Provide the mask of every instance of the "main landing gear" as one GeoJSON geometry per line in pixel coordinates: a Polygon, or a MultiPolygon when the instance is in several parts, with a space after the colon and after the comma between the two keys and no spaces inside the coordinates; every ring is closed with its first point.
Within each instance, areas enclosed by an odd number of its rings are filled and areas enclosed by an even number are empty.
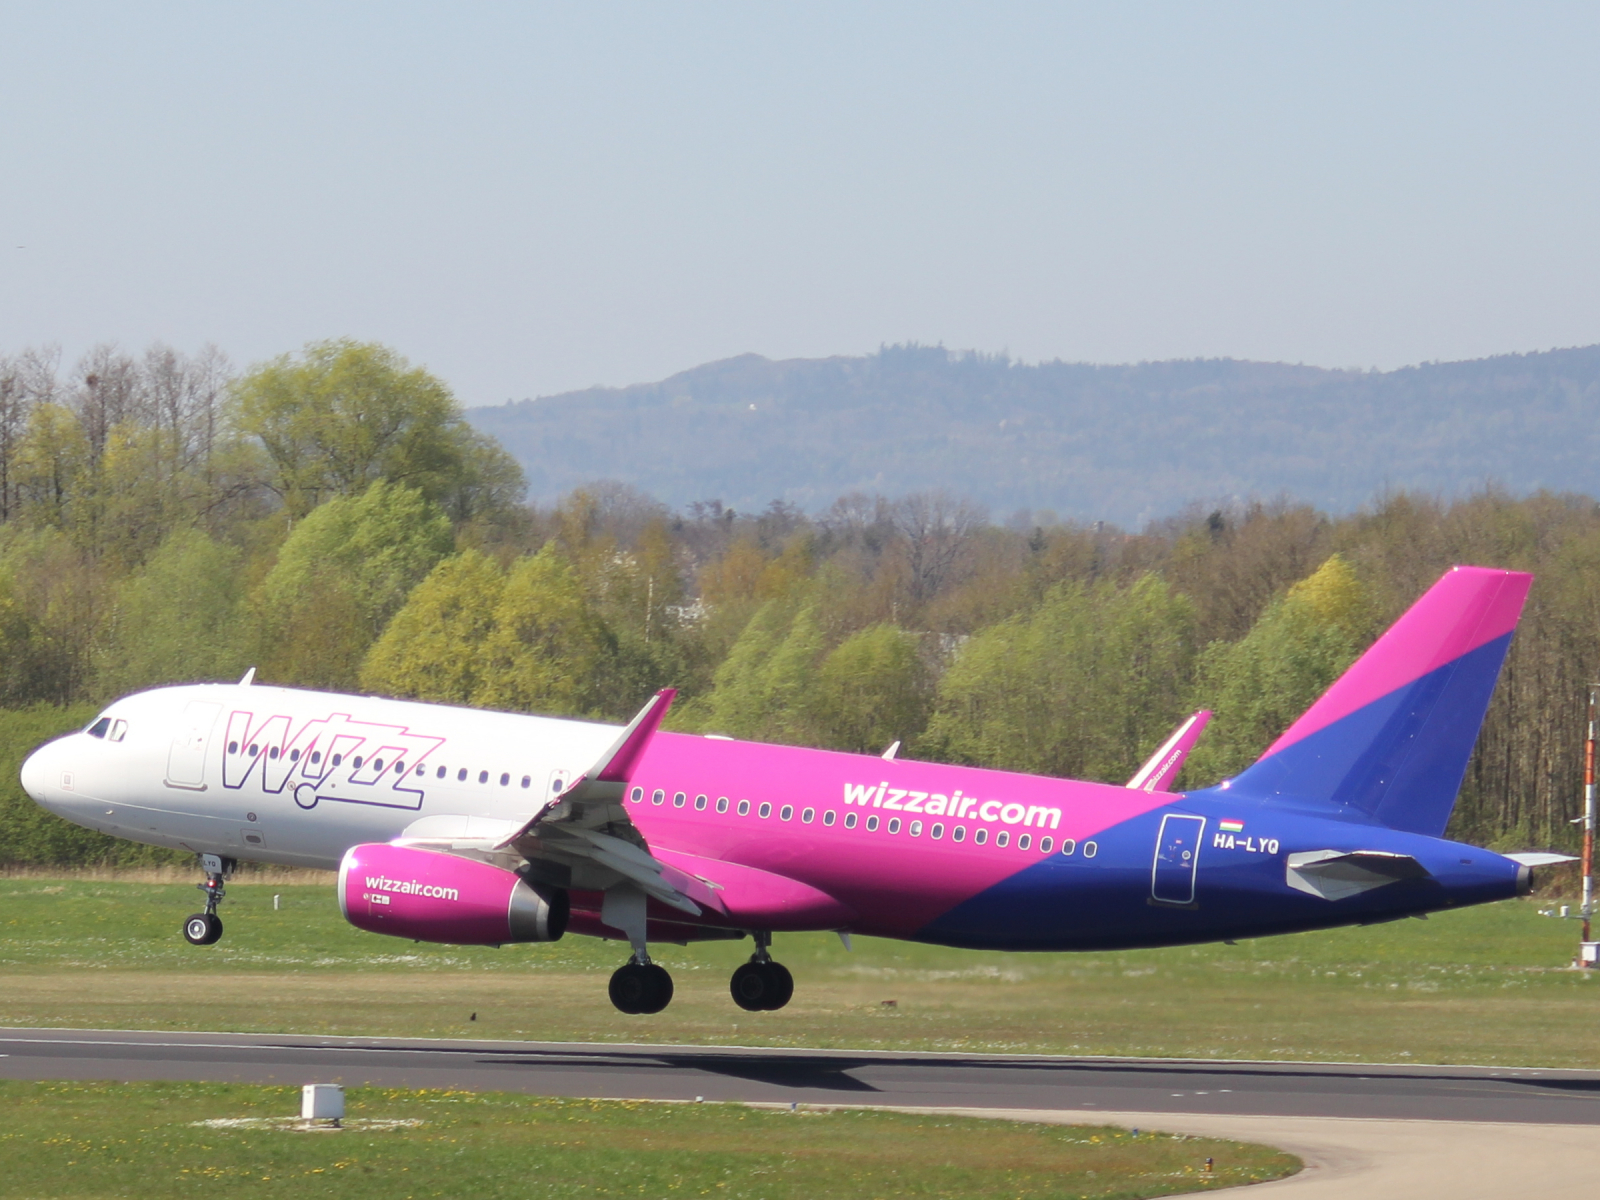
{"type": "Polygon", "coordinates": [[[672,978],[666,968],[637,956],[614,973],[609,984],[609,995],[613,1004],[619,1011],[629,1014],[653,1014],[662,1011],[671,1000],[674,990],[672,978]]]}
{"type": "Polygon", "coordinates": [[[768,948],[771,940],[770,933],[756,932],[754,936],[757,948],[749,961],[735,970],[730,980],[730,992],[735,1003],[747,1011],[774,1011],[782,1008],[791,1000],[794,988],[793,976],[785,966],[771,959],[768,948]]]}
{"type": "Polygon", "coordinates": [[[236,866],[235,860],[210,854],[201,854],[200,860],[207,877],[205,882],[196,886],[206,895],[204,912],[192,914],[185,920],[182,931],[185,939],[191,944],[199,946],[214,944],[222,937],[223,925],[215,911],[225,895],[224,882],[233,872],[236,866]]]}

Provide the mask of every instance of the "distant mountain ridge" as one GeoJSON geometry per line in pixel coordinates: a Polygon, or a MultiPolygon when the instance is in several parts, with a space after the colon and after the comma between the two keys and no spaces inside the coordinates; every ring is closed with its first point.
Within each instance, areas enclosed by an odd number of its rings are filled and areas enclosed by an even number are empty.
{"type": "Polygon", "coordinates": [[[896,495],[941,487],[987,504],[1001,517],[1016,509],[1051,509],[1064,518],[1109,520],[1133,528],[1191,502],[1289,494],[1335,512],[1353,511],[1385,487],[1456,495],[1491,482],[1512,491],[1600,491],[1600,346],[1366,372],[1221,359],[1102,366],[1056,362],[1025,366],[1000,356],[950,353],[940,347],[894,346],[870,356],[772,361],[752,353],[694,368],[656,383],[586,390],[467,411],[473,426],[500,439],[528,472],[531,497],[547,501],[589,480],[623,480],[674,506],[712,497],[740,510],[758,509],[776,497],[816,510],[851,490],[896,495]]]}

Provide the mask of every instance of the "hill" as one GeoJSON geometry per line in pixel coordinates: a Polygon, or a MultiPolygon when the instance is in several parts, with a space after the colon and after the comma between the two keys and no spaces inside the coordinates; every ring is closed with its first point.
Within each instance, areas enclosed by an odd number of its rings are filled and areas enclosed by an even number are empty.
{"type": "Polygon", "coordinates": [[[526,468],[532,497],[547,501],[590,479],[624,480],[675,506],[713,497],[746,512],[777,498],[814,510],[853,489],[894,495],[940,487],[979,500],[1002,514],[1025,508],[1134,527],[1194,502],[1288,493],[1334,512],[1350,512],[1387,486],[1454,496],[1491,482],[1514,492],[1600,490],[1600,346],[1368,372],[1230,360],[1193,360],[1106,366],[1054,362],[1032,365],[934,347],[896,346],[865,357],[773,361],[751,354],[701,366],[656,383],[586,390],[468,411],[473,426],[500,439],[526,468]]]}

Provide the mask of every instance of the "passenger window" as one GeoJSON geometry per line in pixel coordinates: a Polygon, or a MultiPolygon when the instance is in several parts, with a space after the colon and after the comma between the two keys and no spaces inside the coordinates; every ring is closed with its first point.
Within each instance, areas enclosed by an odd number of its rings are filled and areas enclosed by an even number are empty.
{"type": "Polygon", "coordinates": [[[1009,844],[1009,832],[1002,830],[997,833],[996,838],[996,843],[997,847],[1004,848],[1009,844]]]}
{"type": "Polygon", "coordinates": [[[101,717],[90,726],[86,731],[90,736],[103,739],[108,731],[112,720],[108,717],[101,717]]]}
{"type": "Polygon", "coordinates": [[[237,741],[228,742],[227,752],[230,754],[237,754],[239,746],[237,741]]]}
{"type": "Polygon", "coordinates": [[[857,826],[858,814],[852,811],[846,813],[844,823],[845,829],[853,829],[857,826]]]}
{"type": "Polygon", "coordinates": [[[421,777],[425,775],[425,768],[422,764],[418,764],[415,769],[415,774],[417,777],[421,777]]]}
{"type": "Polygon", "coordinates": [[[673,806],[676,808],[684,808],[686,801],[686,793],[682,792],[675,792],[673,798],[673,806]]]}
{"type": "Polygon", "coordinates": [[[716,812],[725,814],[728,810],[729,806],[729,800],[726,796],[717,798],[716,807],[716,812]]]}
{"type": "Polygon", "coordinates": [[[256,744],[251,744],[248,749],[248,754],[253,757],[259,753],[259,746],[256,744]]]}
{"type": "Polygon", "coordinates": [[[1075,839],[1063,839],[1060,853],[1064,856],[1069,856],[1073,855],[1076,849],[1076,844],[1075,839]]]}
{"type": "Polygon", "coordinates": [[[353,768],[359,770],[363,764],[363,756],[357,755],[352,761],[353,768]]]}
{"type": "Polygon", "coordinates": [[[405,772],[405,765],[402,760],[401,762],[395,762],[394,771],[396,775],[403,775],[405,772]]]}
{"type": "Polygon", "coordinates": [[[826,810],[823,816],[823,824],[828,827],[834,826],[836,819],[836,815],[834,810],[826,810]]]}
{"type": "Polygon", "coordinates": [[[973,839],[976,845],[984,845],[987,841],[987,830],[981,827],[975,830],[973,839]]]}
{"type": "Polygon", "coordinates": [[[660,789],[655,789],[651,795],[652,804],[660,806],[665,799],[665,792],[660,789]]]}
{"type": "Polygon", "coordinates": [[[962,826],[955,826],[951,832],[952,841],[957,842],[962,842],[965,837],[965,828],[962,826]]]}
{"type": "MultiPolygon", "coordinates": [[[[642,802],[644,794],[644,790],[640,787],[635,786],[631,789],[629,798],[631,802],[636,804],[642,802]]],[[[524,776],[523,787],[529,786],[528,778],[524,776]]]]}
{"type": "Polygon", "coordinates": [[[922,821],[914,820],[909,824],[908,831],[910,836],[915,837],[921,836],[922,828],[922,821]]]}
{"type": "Polygon", "coordinates": [[[872,814],[867,817],[865,828],[869,832],[875,832],[879,825],[879,819],[876,814],[872,814]]]}
{"type": "MultiPolygon", "coordinates": [[[[269,748],[268,754],[269,760],[277,760],[280,755],[280,747],[274,746],[269,748]]],[[[115,729],[113,732],[113,738],[115,741],[115,729]]],[[[381,769],[381,760],[379,763],[379,769],[381,769]]]]}
{"type": "Polygon", "coordinates": [[[1098,848],[1096,841],[1086,841],[1083,845],[1084,858],[1092,858],[1096,856],[1098,848]]]}
{"type": "Polygon", "coordinates": [[[737,815],[742,817],[748,815],[750,808],[750,802],[746,799],[741,799],[737,806],[737,815]]]}
{"type": "Polygon", "coordinates": [[[509,786],[510,782],[510,774],[507,772],[501,775],[499,779],[500,787],[509,786]]]}
{"type": "Polygon", "coordinates": [[[1040,852],[1047,855],[1051,852],[1053,844],[1052,838],[1046,836],[1040,839],[1040,852]]]}
{"type": "Polygon", "coordinates": [[[479,784],[484,784],[488,782],[488,772],[485,770],[480,770],[478,777],[479,784]]]}
{"type": "Polygon", "coordinates": [[[815,815],[815,809],[808,807],[802,811],[801,817],[802,823],[810,824],[814,821],[815,815]]]}
{"type": "MultiPolygon", "coordinates": [[[[384,768],[384,762],[381,758],[373,760],[373,768],[376,773],[381,773],[384,768]]],[[[277,749],[275,746],[269,753],[269,757],[273,758],[277,758],[277,749]]]]}
{"type": "Polygon", "coordinates": [[[447,767],[440,765],[436,771],[436,778],[442,780],[445,778],[447,771],[447,767]]]}
{"type": "Polygon", "coordinates": [[[1021,850],[1026,850],[1030,848],[1031,842],[1031,837],[1027,834],[1021,834],[1018,838],[1018,848],[1021,850]]]}
{"type": "MultiPolygon", "coordinates": [[[[335,753],[331,759],[331,765],[336,767],[342,764],[342,754],[335,753]]],[[[253,756],[254,753],[254,747],[252,747],[250,752],[253,756]]]]}
{"type": "Polygon", "coordinates": [[[311,755],[311,762],[314,764],[320,764],[322,756],[320,751],[314,751],[311,755]]]}
{"type": "Polygon", "coordinates": [[[768,802],[762,802],[759,807],[758,812],[759,819],[766,819],[770,817],[772,812],[772,805],[768,802]]]}
{"type": "Polygon", "coordinates": [[[707,808],[708,798],[705,794],[698,794],[695,799],[694,806],[697,811],[703,811],[707,808]]]}
{"type": "Polygon", "coordinates": [[[901,819],[896,817],[889,820],[886,831],[890,834],[895,834],[899,833],[901,826],[901,819]]]}
{"type": "Polygon", "coordinates": [[[290,751],[290,760],[293,762],[298,762],[301,756],[301,750],[295,749],[290,751]]]}
{"type": "Polygon", "coordinates": [[[780,811],[780,819],[784,821],[788,821],[792,819],[794,814],[793,806],[785,805],[780,811]]]}
{"type": "Polygon", "coordinates": [[[944,831],[943,823],[934,823],[930,829],[930,837],[934,840],[938,840],[942,838],[944,831]]]}

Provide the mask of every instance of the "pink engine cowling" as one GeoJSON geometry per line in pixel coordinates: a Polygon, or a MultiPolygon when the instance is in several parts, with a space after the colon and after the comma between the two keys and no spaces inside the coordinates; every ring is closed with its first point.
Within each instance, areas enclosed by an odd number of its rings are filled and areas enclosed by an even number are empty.
{"type": "Polygon", "coordinates": [[[338,892],[341,911],[350,923],[366,931],[440,943],[494,945],[507,943],[555,941],[565,932],[569,905],[564,890],[533,888],[514,873],[483,862],[444,853],[382,843],[368,843],[351,848],[341,861],[338,892]]]}

